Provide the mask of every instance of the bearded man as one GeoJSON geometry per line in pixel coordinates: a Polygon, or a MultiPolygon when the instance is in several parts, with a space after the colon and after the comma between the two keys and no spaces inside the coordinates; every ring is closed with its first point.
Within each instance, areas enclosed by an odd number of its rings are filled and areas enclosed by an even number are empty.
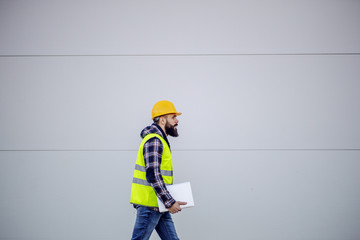
{"type": "Polygon", "coordinates": [[[170,145],[167,136],[178,137],[177,127],[179,122],[177,118],[181,113],[176,111],[174,104],[168,101],[163,100],[156,103],[152,110],[152,114],[153,124],[143,129],[140,134],[143,139],[139,149],[135,167],[131,193],[131,202],[137,210],[137,215],[132,237],[132,240],[145,240],[149,239],[154,229],[155,229],[162,240],[179,240],[170,213],[173,214],[181,211],[181,205],[186,205],[186,202],[176,201],[167,190],[166,185],[173,185],[173,176],[172,159],[170,145]],[[164,213],[159,212],[157,198],[158,197],[169,211],[164,213]]]}

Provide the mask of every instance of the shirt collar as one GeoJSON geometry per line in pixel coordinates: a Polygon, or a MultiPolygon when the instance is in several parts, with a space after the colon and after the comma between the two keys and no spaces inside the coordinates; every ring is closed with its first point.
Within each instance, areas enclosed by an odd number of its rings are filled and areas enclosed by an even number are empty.
{"type": "Polygon", "coordinates": [[[170,149],[170,144],[168,140],[167,136],[163,130],[158,124],[154,123],[153,122],[153,127],[154,125],[157,129],[159,133],[159,135],[161,135],[167,143],[170,149]]]}

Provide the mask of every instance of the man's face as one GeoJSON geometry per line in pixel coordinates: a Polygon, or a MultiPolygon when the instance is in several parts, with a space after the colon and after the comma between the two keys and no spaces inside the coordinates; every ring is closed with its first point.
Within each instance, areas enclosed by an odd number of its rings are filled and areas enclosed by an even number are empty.
{"type": "Polygon", "coordinates": [[[179,122],[177,118],[176,114],[170,114],[166,116],[165,115],[166,119],[165,130],[167,135],[169,135],[173,137],[178,137],[179,135],[177,131],[178,122],[179,122]]]}

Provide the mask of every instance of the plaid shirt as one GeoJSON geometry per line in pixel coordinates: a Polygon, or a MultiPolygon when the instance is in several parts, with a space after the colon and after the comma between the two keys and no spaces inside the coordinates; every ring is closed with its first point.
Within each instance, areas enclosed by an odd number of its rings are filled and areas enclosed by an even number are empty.
{"type": "MultiPolygon", "coordinates": [[[[157,138],[151,138],[144,144],[143,153],[145,162],[146,176],[147,181],[150,183],[159,199],[163,202],[166,208],[170,208],[176,201],[170,194],[167,189],[164,182],[160,171],[161,159],[162,159],[163,147],[161,140],[157,138]]],[[[150,126],[145,128],[141,133],[141,137],[144,138],[147,134],[151,133],[155,133],[163,137],[166,141],[170,147],[168,140],[166,135],[161,128],[161,127],[154,123],[150,126]]]]}

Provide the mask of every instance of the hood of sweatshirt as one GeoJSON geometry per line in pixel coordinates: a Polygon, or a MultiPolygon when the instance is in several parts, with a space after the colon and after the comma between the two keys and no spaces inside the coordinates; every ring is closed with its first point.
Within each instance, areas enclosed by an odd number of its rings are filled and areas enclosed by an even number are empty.
{"type": "Polygon", "coordinates": [[[151,133],[154,133],[160,135],[168,144],[170,148],[170,145],[166,135],[159,125],[158,125],[154,123],[151,125],[146,127],[142,130],[140,134],[141,138],[143,138],[147,135],[151,133]]]}

